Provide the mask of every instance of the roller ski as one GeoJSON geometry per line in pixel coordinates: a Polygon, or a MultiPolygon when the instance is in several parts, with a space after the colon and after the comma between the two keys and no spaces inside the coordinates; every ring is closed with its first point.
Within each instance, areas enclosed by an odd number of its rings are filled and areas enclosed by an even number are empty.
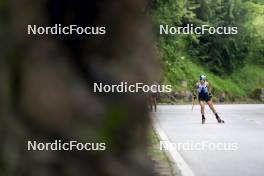
{"type": "Polygon", "coordinates": [[[218,122],[219,123],[225,123],[225,121],[220,118],[217,113],[215,115],[218,122]]]}
{"type": "Polygon", "coordinates": [[[206,120],[203,114],[202,119],[202,124],[205,124],[205,120],[206,120]]]}

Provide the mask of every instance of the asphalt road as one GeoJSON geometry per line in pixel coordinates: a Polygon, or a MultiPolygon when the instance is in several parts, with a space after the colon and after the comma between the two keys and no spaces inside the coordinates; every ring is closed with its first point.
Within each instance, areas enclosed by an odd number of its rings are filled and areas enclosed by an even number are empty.
{"type": "Polygon", "coordinates": [[[202,125],[201,122],[200,110],[197,104],[192,112],[191,105],[164,105],[158,106],[158,111],[153,114],[155,120],[166,134],[170,141],[178,146],[178,150],[182,157],[196,176],[264,176],[264,105],[255,105],[216,105],[216,108],[221,118],[225,120],[226,124],[218,124],[213,114],[207,106],[206,109],[206,124],[202,125]],[[201,144],[204,147],[201,149],[201,144]],[[192,146],[194,150],[189,147],[192,146]]]}

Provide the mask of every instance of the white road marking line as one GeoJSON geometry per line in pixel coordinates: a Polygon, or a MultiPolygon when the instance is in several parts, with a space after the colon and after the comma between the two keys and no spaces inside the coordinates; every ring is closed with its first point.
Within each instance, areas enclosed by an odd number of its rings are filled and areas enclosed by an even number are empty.
{"type": "MultiPolygon", "coordinates": [[[[194,174],[193,172],[188,165],[184,160],[181,155],[177,150],[170,147],[169,148],[168,150],[165,150],[169,156],[174,162],[175,167],[176,169],[176,167],[180,169],[182,176],[194,176],[194,174]]],[[[154,119],[153,118],[154,128],[159,137],[161,141],[169,141],[169,139],[166,134],[162,129],[158,123],[158,122],[154,119]]]]}

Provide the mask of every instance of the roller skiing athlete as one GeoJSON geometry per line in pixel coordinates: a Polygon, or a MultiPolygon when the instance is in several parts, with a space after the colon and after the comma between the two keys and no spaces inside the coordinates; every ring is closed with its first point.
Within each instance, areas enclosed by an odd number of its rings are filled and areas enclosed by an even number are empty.
{"type": "Polygon", "coordinates": [[[219,123],[224,123],[224,120],[221,119],[217,113],[215,108],[214,107],[212,100],[211,87],[209,86],[209,82],[206,81],[206,77],[205,75],[201,75],[200,77],[200,81],[197,83],[195,85],[193,93],[193,100],[196,100],[197,98],[196,92],[197,94],[198,92],[198,99],[201,109],[202,120],[202,124],[204,124],[206,119],[204,113],[205,102],[206,102],[212,111],[215,115],[216,119],[218,122],[219,123]]]}

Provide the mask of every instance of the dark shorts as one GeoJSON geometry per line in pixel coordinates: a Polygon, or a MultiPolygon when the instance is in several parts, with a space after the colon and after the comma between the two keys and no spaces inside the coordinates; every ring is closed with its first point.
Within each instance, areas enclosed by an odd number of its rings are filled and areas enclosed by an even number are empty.
{"type": "Polygon", "coordinates": [[[199,101],[203,101],[207,102],[211,100],[211,98],[208,93],[199,93],[198,97],[199,101]]]}

